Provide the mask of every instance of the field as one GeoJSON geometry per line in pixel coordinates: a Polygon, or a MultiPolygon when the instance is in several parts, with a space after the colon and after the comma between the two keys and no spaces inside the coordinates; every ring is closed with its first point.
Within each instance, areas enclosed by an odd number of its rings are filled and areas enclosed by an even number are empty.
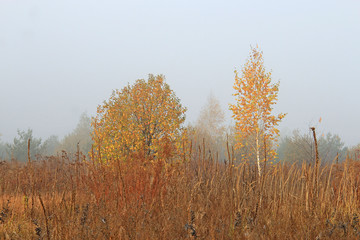
{"type": "Polygon", "coordinates": [[[6,239],[337,239],[341,238],[360,239],[359,204],[360,163],[348,158],[344,163],[321,166],[318,170],[312,165],[298,165],[278,164],[266,166],[261,179],[257,179],[256,165],[234,161],[230,152],[227,161],[215,161],[208,150],[200,147],[185,153],[179,161],[168,162],[161,160],[146,164],[143,159],[134,159],[130,162],[117,162],[111,165],[97,163],[94,159],[88,160],[81,154],[69,155],[64,152],[60,156],[46,157],[25,164],[16,162],[2,162],[0,168],[0,239],[6,239]]]}

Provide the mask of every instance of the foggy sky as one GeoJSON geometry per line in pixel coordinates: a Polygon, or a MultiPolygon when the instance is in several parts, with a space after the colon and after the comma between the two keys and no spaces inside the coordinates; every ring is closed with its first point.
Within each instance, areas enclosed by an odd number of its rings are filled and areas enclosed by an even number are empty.
{"type": "Polygon", "coordinates": [[[360,76],[360,1],[355,0],[331,1],[237,1],[183,0],[179,1],[159,0],[112,0],[63,0],[59,1],[41,0],[0,0],[0,132],[2,141],[11,141],[17,134],[17,130],[33,129],[34,135],[44,139],[53,134],[63,136],[74,130],[82,111],[94,116],[96,107],[109,97],[113,89],[119,89],[139,78],[146,78],[149,73],[164,74],[170,86],[188,109],[187,116],[188,122],[194,122],[211,91],[220,101],[231,123],[228,104],[233,102],[234,69],[241,70],[249,54],[250,46],[258,44],[264,53],[265,67],[273,72],[273,82],[280,80],[279,101],[274,111],[288,113],[279,128],[291,130],[297,128],[305,131],[314,124],[320,131],[338,134],[349,145],[360,143],[360,76]]]}

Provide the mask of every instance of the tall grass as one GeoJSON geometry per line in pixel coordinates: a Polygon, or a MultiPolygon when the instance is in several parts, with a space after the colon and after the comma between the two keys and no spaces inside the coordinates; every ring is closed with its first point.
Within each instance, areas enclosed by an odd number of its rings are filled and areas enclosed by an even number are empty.
{"type": "Polygon", "coordinates": [[[322,166],[318,171],[311,165],[292,165],[281,163],[267,167],[261,179],[257,179],[256,166],[248,163],[235,162],[229,150],[227,161],[220,162],[202,145],[189,150],[181,157],[182,161],[168,162],[161,160],[146,164],[142,159],[134,159],[130,162],[116,162],[110,166],[86,159],[80,155],[69,156],[64,152],[58,156],[44,158],[24,164],[16,162],[0,162],[0,239],[336,239],[340,238],[355,239],[360,238],[359,210],[360,162],[347,159],[345,163],[322,166]]]}

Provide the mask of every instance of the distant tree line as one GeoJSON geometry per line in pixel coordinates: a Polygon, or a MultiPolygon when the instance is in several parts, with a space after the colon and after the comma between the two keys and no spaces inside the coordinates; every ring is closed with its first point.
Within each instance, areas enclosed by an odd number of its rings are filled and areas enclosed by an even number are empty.
{"type": "MultiPolygon", "coordinates": [[[[312,163],[315,158],[315,149],[313,136],[309,133],[301,133],[300,130],[294,130],[291,136],[286,136],[281,139],[279,146],[277,150],[279,160],[287,162],[301,163],[304,161],[308,163],[312,163]]],[[[339,162],[343,161],[348,153],[348,149],[342,141],[339,136],[331,133],[321,134],[318,140],[318,146],[319,156],[323,164],[326,163],[339,162]]]]}
{"type": "MultiPolygon", "coordinates": [[[[86,155],[91,151],[92,142],[91,135],[91,118],[86,114],[82,114],[76,127],[72,132],[60,140],[58,136],[52,135],[44,141],[39,138],[35,138],[31,129],[24,131],[18,130],[18,136],[14,138],[13,143],[4,143],[0,138],[0,159],[5,160],[16,159],[20,161],[27,161],[27,142],[29,138],[31,142],[30,147],[31,158],[35,160],[37,155],[43,155],[48,156],[55,155],[64,150],[69,153],[76,153],[78,143],[81,152],[86,155]]],[[[212,154],[213,158],[219,161],[226,161],[228,157],[227,143],[231,151],[236,142],[236,135],[233,126],[225,124],[225,113],[220,104],[219,100],[211,93],[200,112],[195,124],[190,124],[186,127],[189,139],[195,145],[205,144],[206,149],[208,150],[207,154],[212,154]]],[[[311,164],[314,160],[314,141],[310,132],[303,133],[298,129],[293,131],[291,135],[282,136],[279,142],[279,147],[273,146],[277,153],[276,161],[280,161],[292,163],[301,163],[304,161],[311,164]]],[[[324,134],[319,133],[318,143],[320,159],[323,164],[335,161],[342,162],[348,154],[351,158],[360,160],[360,145],[348,148],[338,135],[330,133],[324,134]]],[[[254,157],[250,150],[246,147],[241,149],[234,149],[234,156],[237,161],[243,160],[243,156],[254,157]]]]}
{"type": "Polygon", "coordinates": [[[33,130],[29,129],[25,131],[21,130],[18,130],[18,136],[13,139],[13,142],[9,143],[5,143],[0,140],[0,160],[8,160],[15,159],[22,162],[27,161],[28,157],[28,141],[30,138],[30,155],[31,159],[35,160],[39,155],[46,156],[56,155],[62,151],[66,151],[68,153],[77,153],[77,146],[79,143],[79,149],[83,154],[87,155],[91,149],[92,144],[91,135],[91,119],[87,114],[83,113],[75,129],[71,133],[67,135],[61,140],[59,140],[59,137],[54,135],[51,136],[44,141],[40,138],[35,138],[33,135],[33,130]]]}

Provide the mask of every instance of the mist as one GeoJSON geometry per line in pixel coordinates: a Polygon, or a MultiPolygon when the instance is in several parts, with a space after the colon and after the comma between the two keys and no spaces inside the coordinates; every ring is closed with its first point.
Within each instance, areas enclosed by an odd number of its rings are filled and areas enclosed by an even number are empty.
{"type": "Polygon", "coordinates": [[[165,74],[167,82],[188,109],[186,116],[188,124],[195,122],[210,92],[218,99],[228,124],[233,124],[228,104],[233,102],[234,69],[240,70],[248,57],[251,46],[258,45],[263,50],[265,65],[273,73],[272,78],[274,82],[280,81],[279,99],[275,112],[289,113],[279,126],[283,133],[297,129],[308,131],[309,127],[315,125],[320,132],[331,132],[339,135],[346,145],[352,146],[360,142],[356,133],[360,131],[359,119],[360,83],[358,72],[360,49],[360,1],[274,1],[176,1],[98,1],[92,0],[66,1],[24,1],[0,1],[0,114],[0,141],[11,142],[17,135],[17,130],[32,129],[35,137],[45,140],[54,134],[62,139],[75,130],[83,112],[94,117],[98,105],[108,98],[114,89],[120,89],[138,79],[146,79],[149,74],[165,74]]]}

